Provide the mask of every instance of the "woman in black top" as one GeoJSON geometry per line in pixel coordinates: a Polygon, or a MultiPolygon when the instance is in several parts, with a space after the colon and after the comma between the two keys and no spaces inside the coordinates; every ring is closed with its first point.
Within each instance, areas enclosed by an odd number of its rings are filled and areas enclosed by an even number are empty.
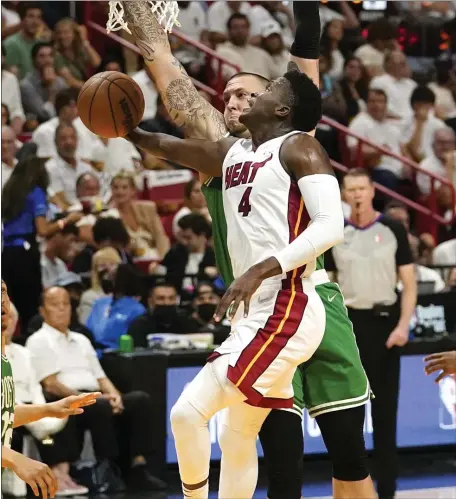
{"type": "Polygon", "coordinates": [[[344,74],[343,78],[340,82],[340,84],[345,101],[347,105],[347,114],[349,123],[359,112],[366,110],[366,101],[368,89],[368,85],[366,79],[366,72],[360,60],[356,57],[350,57],[345,61],[344,68],[344,74]]]}

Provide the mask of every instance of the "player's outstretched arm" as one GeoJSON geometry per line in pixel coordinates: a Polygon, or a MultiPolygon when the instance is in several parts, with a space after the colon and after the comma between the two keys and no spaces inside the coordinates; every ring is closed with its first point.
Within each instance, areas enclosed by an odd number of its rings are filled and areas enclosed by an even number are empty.
{"type": "Polygon", "coordinates": [[[17,405],[15,411],[14,428],[22,426],[47,417],[64,418],[83,413],[83,407],[94,404],[101,393],[94,393],[84,394],[67,397],[59,401],[45,404],[35,404],[17,405]]]}
{"type": "Polygon", "coordinates": [[[233,282],[222,299],[215,314],[217,320],[221,320],[229,306],[233,303],[231,314],[234,315],[240,303],[244,302],[245,314],[248,314],[250,298],[265,279],[291,271],[311,262],[331,247],[343,241],[344,233],[344,220],[341,201],[340,190],[327,154],[315,139],[306,134],[293,135],[285,141],[281,150],[281,161],[292,177],[296,179],[307,211],[311,220],[310,224],[296,239],[277,254],[253,266],[245,273],[233,282]]]}
{"type": "Polygon", "coordinates": [[[172,54],[167,35],[151,12],[149,3],[144,0],[123,1],[126,17],[129,26],[135,38],[136,43],[153,78],[162,99],[172,119],[177,126],[184,129],[186,137],[216,141],[224,137],[228,131],[226,127],[223,115],[218,111],[199,94],[187,73],[180,63],[172,54]]]}
{"type": "Polygon", "coordinates": [[[169,135],[157,133],[149,133],[137,128],[126,137],[135,145],[159,158],[167,160],[195,170],[205,175],[212,176],[221,176],[223,161],[229,149],[237,139],[232,137],[225,138],[215,142],[197,139],[181,139],[169,135]]]}

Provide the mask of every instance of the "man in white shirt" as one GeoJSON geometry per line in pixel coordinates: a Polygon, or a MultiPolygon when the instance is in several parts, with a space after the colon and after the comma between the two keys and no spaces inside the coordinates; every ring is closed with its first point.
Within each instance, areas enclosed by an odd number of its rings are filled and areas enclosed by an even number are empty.
{"type": "Polygon", "coordinates": [[[250,32],[251,42],[256,45],[260,45],[261,39],[261,32],[264,25],[270,23],[277,23],[280,27],[280,33],[284,41],[286,47],[290,47],[293,42],[295,29],[293,13],[291,9],[283,4],[281,1],[265,1],[261,2],[257,2],[252,8],[250,12],[249,17],[251,23],[250,32]]]}
{"type": "MultiPolygon", "coordinates": [[[[16,133],[21,133],[23,125],[25,121],[25,116],[21,99],[21,95],[20,91],[19,82],[16,76],[12,73],[3,69],[1,70],[1,102],[8,107],[9,115],[10,113],[11,125],[16,133]]],[[[2,67],[5,63],[5,52],[3,43],[1,47],[2,53],[2,67]]]]}
{"type": "Polygon", "coordinates": [[[87,163],[77,158],[76,153],[78,141],[77,133],[74,126],[70,124],[59,124],[55,132],[55,141],[57,152],[56,156],[47,161],[45,165],[49,175],[50,185],[49,183],[48,192],[51,201],[64,211],[77,202],[76,189],[76,182],[78,177],[84,173],[93,171],[92,167],[87,163]]]}
{"type": "Polygon", "coordinates": [[[410,102],[411,95],[417,84],[414,80],[410,79],[410,69],[405,55],[400,50],[395,50],[389,53],[386,53],[384,63],[385,74],[373,78],[370,84],[370,88],[382,90],[386,93],[388,100],[388,112],[391,117],[395,117],[404,120],[410,118],[413,114],[410,102]]]}
{"type": "Polygon", "coordinates": [[[208,10],[208,26],[211,38],[214,44],[222,43],[228,39],[228,35],[227,22],[234,13],[240,13],[249,17],[251,9],[249,2],[243,1],[228,1],[220,0],[212,3],[208,10]]]}
{"type": "Polygon", "coordinates": [[[144,69],[136,73],[133,78],[140,87],[144,95],[145,107],[143,118],[143,120],[147,120],[152,119],[155,117],[157,110],[156,104],[158,93],[146,65],[145,69],[144,69]]]}
{"type": "Polygon", "coordinates": [[[16,135],[12,127],[7,126],[3,126],[1,136],[1,155],[2,165],[1,172],[2,190],[3,187],[10,177],[16,164],[17,164],[17,160],[15,156],[17,152],[16,135]]]}
{"type": "MultiPolygon", "coordinates": [[[[456,185],[456,142],[454,131],[448,127],[438,129],[434,132],[432,148],[432,152],[422,161],[419,166],[426,171],[439,175],[453,182],[453,185],[456,185]]],[[[419,173],[417,176],[417,183],[421,193],[427,197],[431,192],[431,180],[429,176],[419,173]]],[[[434,187],[437,191],[438,197],[445,193],[440,192],[442,189],[440,182],[436,181],[434,187]]]]}
{"type": "MultiPolygon", "coordinates": [[[[349,129],[356,134],[390,150],[397,154],[401,154],[400,136],[397,132],[397,128],[391,124],[391,120],[387,119],[387,98],[384,91],[371,89],[368,94],[367,105],[367,110],[358,114],[350,124],[349,129]]],[[[373,180],[391,189],[395,190],[403,174],[403,166],[401,162],[395,159],[390,156],[384,155],[376,149],[363,143],[362,149],[364,160],[364,166],[370,169],[373,180]]],[[[358,141],[355,137],[347,136],[347,145],[351,151],[353,156],[357,153],[358,141]]]]}
{"type": "Polygon", "coordinates": [[[55,139],[57,127],[61,124],[72,125],[76,130],[78,142],[77,144],[76,155],[79,160],[92,161],[95,155],[100,155],[100,151],[104,151],[104,145],[99,138],[87,129],[78,116],[78,112],[76,104],[78,96],[78,90],[74,89],[65,89],[57,93],[55,100],[55,108],[57,116],[43,123],[35,129],[32,135],[32,141],[36,143],[38,147],[37,154],[38,157],[47,159],[54,158],[58,156],[55,139]]]}
{"type": "Polygon", "coordinates": [[[395,29],[393,25],[386,19],[380,19],[371,23],[368,28],[367,43],[361,46],[356,50],[354,55],[359,58],[367,70],[370,77],[374,77],[383,74],[384,70],[384,57],[386,50],[392,50],[396,48],[395,29]]]}
{"type": "Polygon", "coordinates": [[[446,124],[434,115],[435,96],[432,90],[426,86],[418,86],[413,92],[411,98],[411,104],[414,114],[412,118],[407,119],[403,128],[402,141],[405,145],[406,151],[413,161],[420,162],[424,157],[429,156],[432,152],[432,148],[435,132],[440,129],[446,128],[446,124]]]}
{"type": "Polygon", "coordinates": [[[42,305],[40,312],[44,320],[43,326],[27,340],[27,347],[32,355],[32,362],[42,386],[49,396],[58,399],[68,395],[94,390],[101,391],[103,395],[78,418],[70,418],[63,431],[54,436],[54,445],[44,450],[43,460],[52,467],[64,462],[71,462],[79,458],[80,448],[78,436],[82,430],[90,430],[95,454],[98,462],[107,464],[119,454],[114,418],[121,418],[123,425],[123,431],[127,431],[129,437],[131,464],[129,480],[132,487],[143,490],[161,490],[167,485],[149,473],[146,459],[154,450],[152,417],[154,416],[150,398],[145,392],[131,392],[127,394],[121,394],[105,374],[98,360],[96,352],[86,337],[81,334],[70,331],[71,309],[69,293],[63,288],[53,287],[44,292],[42,305]]]}
{"type": "MultiPolygon", "coordinates": [[[[216,50],[219,55],[239,67],[241,72],[251,72],[262,76],[268,79],[272,79],[280,76],[276,71],[276,66],[270,55],[265,51],[248,43],[250,35],[250,24],[247,16],[240,13],[235,13],[230,18],[227,23],[229,40],[222,44],[218,45],[216,50]]],[[[239,72],[234,68],[223,64],[222,69],[222,75],[225,81],[229,80],[233,76],[239,72]]]]}
{"type": "Polygon", "coordinates": [[[452,239],[440,244],[434,249],[433,254],[433,264],[437,266],[456,266],[456,239],[452,239]]]}

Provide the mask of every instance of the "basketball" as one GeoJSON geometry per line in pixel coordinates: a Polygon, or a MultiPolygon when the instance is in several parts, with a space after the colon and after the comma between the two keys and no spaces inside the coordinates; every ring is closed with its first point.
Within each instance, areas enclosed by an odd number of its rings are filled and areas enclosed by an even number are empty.
{"type": "Polygon", "coordinates": [[[143,117],[145,104],[143,93],[138,84],[126,74],[114,71],[107,71],[93,75],[84,85],[79,94],[77,105],[80,118],[86,127],[95,134],[105,138],[113,138],[125,136],[139,124],[143,117]]]}

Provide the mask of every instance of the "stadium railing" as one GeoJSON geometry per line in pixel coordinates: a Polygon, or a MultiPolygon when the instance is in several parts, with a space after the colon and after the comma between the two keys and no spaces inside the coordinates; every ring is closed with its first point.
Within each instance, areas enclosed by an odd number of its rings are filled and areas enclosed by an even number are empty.
{"type": "MultiPolygon", "coordinates": [[[[397,192],[391,190],[379,184],[375,184],[376,189],[391,198],[402,202],[409,208],[428,219],[429,223],[428,230],[433,236],[437,237],[439,225],[448,225],[454,222],[456,218],[455,208],[456,202],[456,194],[455,189],[451,182],[444,178],[420,168],[418,164],[405,157],[399,155],[352,132],[346,127],[323,115],[322,122],[337,130],[339,134],[343,161],[348,167],[332,160],[334,168],[345,173],[351,167],[363,167],[362,145],[364,143],[397,160],[410,167],[411,171],[415,198],[420,199],[415,177],[419,173],[429,177],[431,186],[431,193],[424,204],[413,200],[397,192]],[[446,185],[450,190],[452,201],[452,208],[449,219],[440,214],[437,199],[437,193],[436,182],[446,185]],[[358,144],[354,161],[348,154],[348,149],[344,146],[347,135],[354,137],[358,140],[358,144]]],[[[206,54],[208,65],[213,67],[213,59],[218,64],[214,84],[210,87],[193,78],[193,82],[197,88],[206,92],[213,98],[213,104],[219,109],[223,109],[223,96],[224,84],[222,76],[222,68],[224,64],[239,71],[238,67],[221,57],[214,51],[202,43],[193,40],[177,30],[173,30],[173,35],[185,42],[197,48],[206,54]]],[[[105,27],[87,19],[86,26],[116,41],[128,49],[140,54],[139,48],[114,33],[107,33],[105,27]]]]}
{"type": "Polygon", "coordinates": [[[364,167],[364,159],[362,149],[363,143],[377,150],[383,154],[391,157],[401,162],[410,168],[412,179],[415,198],[424,202],[424,203],[414,201],[398,193],[376,183],[376,188],[387,195],[402,202],[419,213],[430,218],[429,231],[435,238],[438,231],[438,225],[448,225],[454,222],[456,218],[455,208],[456,202],[456,193],[455,188],[451,181],[424,169],[408,158],[395,153],[386,148],[360,136],[338,122],[325,116],[324,115],[321,122],[337,130],[340,138],[339,143],[343,162],[347,167],[333,161],[334,166],[339,170],[347,171],[351,167],[364,167]],[[437,183],[448,186],[451,196],[451,203],[452,207],[449,217],[445,217],[440,214],[437,197],[437,183]],[[422,174],[429,177],[430,185],[430,194],[426,198],[425,203],[424,197],[420,195],[416,180],[418,174],[422,174]],[[358,141],[354,158],[346,146],[346,136],[355,137],[358,141]]]}

